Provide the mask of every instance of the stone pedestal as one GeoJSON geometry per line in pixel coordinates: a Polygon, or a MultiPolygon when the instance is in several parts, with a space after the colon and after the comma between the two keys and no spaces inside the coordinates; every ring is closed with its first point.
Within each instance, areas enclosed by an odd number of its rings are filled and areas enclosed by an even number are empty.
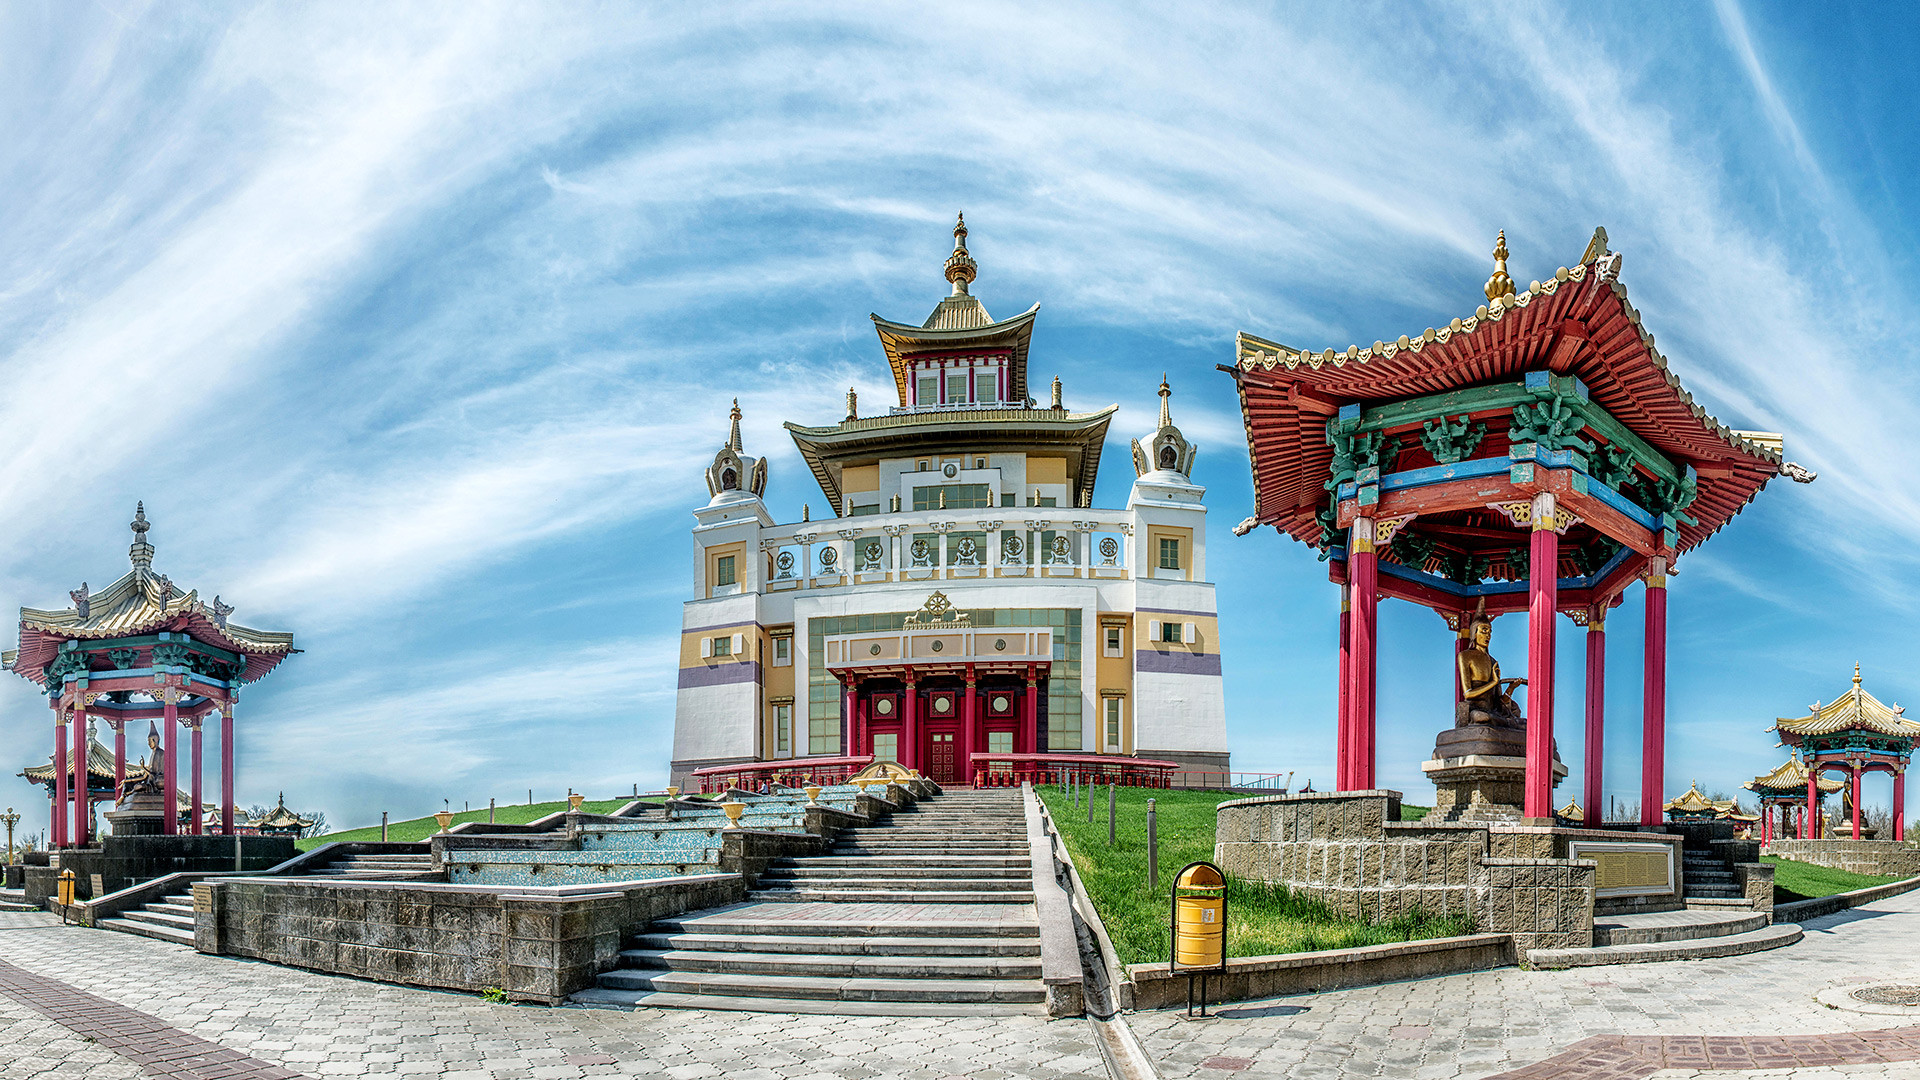
{"type": "MultiPolygon", "coordinates": [[[[1422,770],[1437,787],[1436,804],[1431,816],[1434,821],[1485,821],[1518,820],[1523,818],[1526,730],[1484,724],[1464,724],[1440,732],[1432,759],[1422,763],[1422,770]]],[[[1556,744],[1552,765],[1552,782],[1556,787],[1569,771],[1559,759],[1556,744]]]]}
{"type": "Polygon", "coordinates": [[[103,815],[112,826],[113,835],[122,837],[141,836],[157,836],[163,834],[166,808],[163,794],[157,790],[143,789],[128,793],[114,809],[103,815]]]}
{"type": "Polygon", "coordinates": [[[1849,819],[1843,819],[1833,825],[1833,838],[1839,840],[1874,840],[1877,835],[1877,830],[1863,823],[1858,836],[1854,835],[1853,822],[1849,819]]]}

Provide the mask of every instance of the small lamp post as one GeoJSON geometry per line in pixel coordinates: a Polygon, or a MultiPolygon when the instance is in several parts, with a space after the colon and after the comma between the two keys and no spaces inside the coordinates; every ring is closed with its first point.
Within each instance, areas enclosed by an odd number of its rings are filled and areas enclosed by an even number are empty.
{"type": "Polygon", "coordinates": [[[0,815],[0,823],[4,823],[7,834],[6,864],[11,865],[15,860],[14,841],[14,830],[20,816],[12,807],[8,807],[5,813],[0,815]]]}

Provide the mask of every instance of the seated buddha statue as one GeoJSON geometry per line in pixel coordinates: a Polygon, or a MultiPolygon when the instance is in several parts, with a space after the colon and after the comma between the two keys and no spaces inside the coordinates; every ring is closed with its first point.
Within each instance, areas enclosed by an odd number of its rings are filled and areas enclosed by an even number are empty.
{"type": "Polygon", "coordinates": [[[1483,617],[1476,617],[1471,624],[1469,646],[1457,654],[1457,667],[1462,697],[1456,720],[1457,725],[1479,724],[1513,728],[1525,728],[1525,715],[1507,692],[1510,688],[1527,684],[1524,678],[1501,678],[1499,664],[1487,650],[1491,634],[1491,621],[1483,617]]]}

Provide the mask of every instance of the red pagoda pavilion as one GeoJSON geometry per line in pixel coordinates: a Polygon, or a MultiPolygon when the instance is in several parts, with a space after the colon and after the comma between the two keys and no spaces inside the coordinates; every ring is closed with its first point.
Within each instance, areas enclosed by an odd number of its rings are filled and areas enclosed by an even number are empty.
{"type": "Polygon", "coordinates": [[[1321,549],[1342,592],[1337,778],[1341,791],[1375,788],[1376,602],[1383,595],[1430,607],[1459,635],[1455,730],[1443,733],[1429,769],[1447,802],[1450,777],[1477,802],[1515,803],[1527,819],[1552,820],[1556,760],[1552,740],[1557,614],[1587,630],[1585,807],[1600,807],[1606,614],[1636,582],[1647,589],[1640,823],[1657,825],[1663,808],[1666,680],[1666,583],[1676,558],[1706,542],[1780,472],[1810,482],[1812,474],[1783,461],[1780,435],[1732,430],[1712,418],[1682,387],[1619,283],[1621,261],[1599,229],[1578,263],[1520,291],[1507,273],[1504,233],[1483,304],[1473,315],[1367,347],[1306,351],[1241,333],[1233,367],[1251,453],[1256,513],[1238,532],[1263,524],[1321,549]],[[1531,637],[1524,680],[1501,679],[1484,646],[1494,617],[1525,611],[1531,637]],[[1525,716],[1506,694],[1523,682],[1527,688],[1525,716]]]}
{"type": "Polygon", "coordinates": [[[1805,762],[1804,795],[1807,811],[1803,818],[1803,839],[1818,839],[1820,790],[1815,781],[1825,771],[1840,771],[1846,776],[1852,839],[1862,839],[1860,784],[1863,774],[1878,770],[1892,774],[1892,840],[1904,840],[1904,772],[1920,734],[1920,724],[1905,718],[1902,707],[1885,705],[1863,688],[1860,670],[1857,664],[1850,689],[1834,701],[1824,706],[1816,702],[1807,717],[1778,719],[1772,731],[1805,762]]]}
{"type": "MultiPolygon", "coordinates": [[[[234,835],[234,714],[241,687],[266,675],[293,651],[291,634],[253,630],[229,621],[233,607],[182,588],[152,568],[154,550],[145,537],[150,527],[142,503],[132,521],[131,571],[97,593],[84,584],[69,594],[74,606],[56,610],[20,609],[19,649],[0,654],[0,664],[44,688],[54,713],[54,785],[53,842],[56,847],[81,847],[88,843],[88,731],[95,718],[114,728],[113,770],[117,790],[127,786],[125,725],[142,720],[160,723],[163,807],[180,804],[176,728],[191,731],[190,807],[202,806],[201,722],[218,711],[221,725],[221,792],[219,826],[222,835],[234,835]]],[[[171,836],[181,831],[179,814],[161,814],[160,832],[171,836]]],[[[202,833],[205,817],[196,811],[188,816],[190,832],[202,833]]]]}
{"type": "Polygon", "coordinates": [[[1796,753],[1769,774],[1756,777],[1743,785],[1758,796],[1762,816],[1761,843],[1770,844],[1776,839],[1791,839],[1796,832],[1803,838],[1817,838],[1819,816],[1818,807],[1823,796],[1843,790],[1845,781],[1824,777],[1813,778],[1796,753]],[[1811,804],[1806,794],[1810,785],[1814,788],[1811,804]]]}

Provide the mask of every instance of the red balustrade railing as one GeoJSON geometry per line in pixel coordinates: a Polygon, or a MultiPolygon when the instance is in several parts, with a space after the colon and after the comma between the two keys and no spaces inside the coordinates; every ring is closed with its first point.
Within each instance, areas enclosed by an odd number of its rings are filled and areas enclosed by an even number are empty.
{"type": "Polygon", "coordinates": [[[827,786],[842,783],[874,761],[873,756],[848,756],[844,757],[814,757],[710,767],[693,771],[691,775],[700,793],[713,792],[736,788],[747,791],[759,791],[771,786],[801,787],[811,783],[827,786]]]}
{"type": "Polygon", "coordinates": [[[1023,782],[1042,784],[1067,782],[1162,788],[1170,786],[1173,774],[1182,767],[1178,763],[1113,755],[1033,754],[973,753],[970,758],[975,787],[1016,786],[1023,782]]]}

